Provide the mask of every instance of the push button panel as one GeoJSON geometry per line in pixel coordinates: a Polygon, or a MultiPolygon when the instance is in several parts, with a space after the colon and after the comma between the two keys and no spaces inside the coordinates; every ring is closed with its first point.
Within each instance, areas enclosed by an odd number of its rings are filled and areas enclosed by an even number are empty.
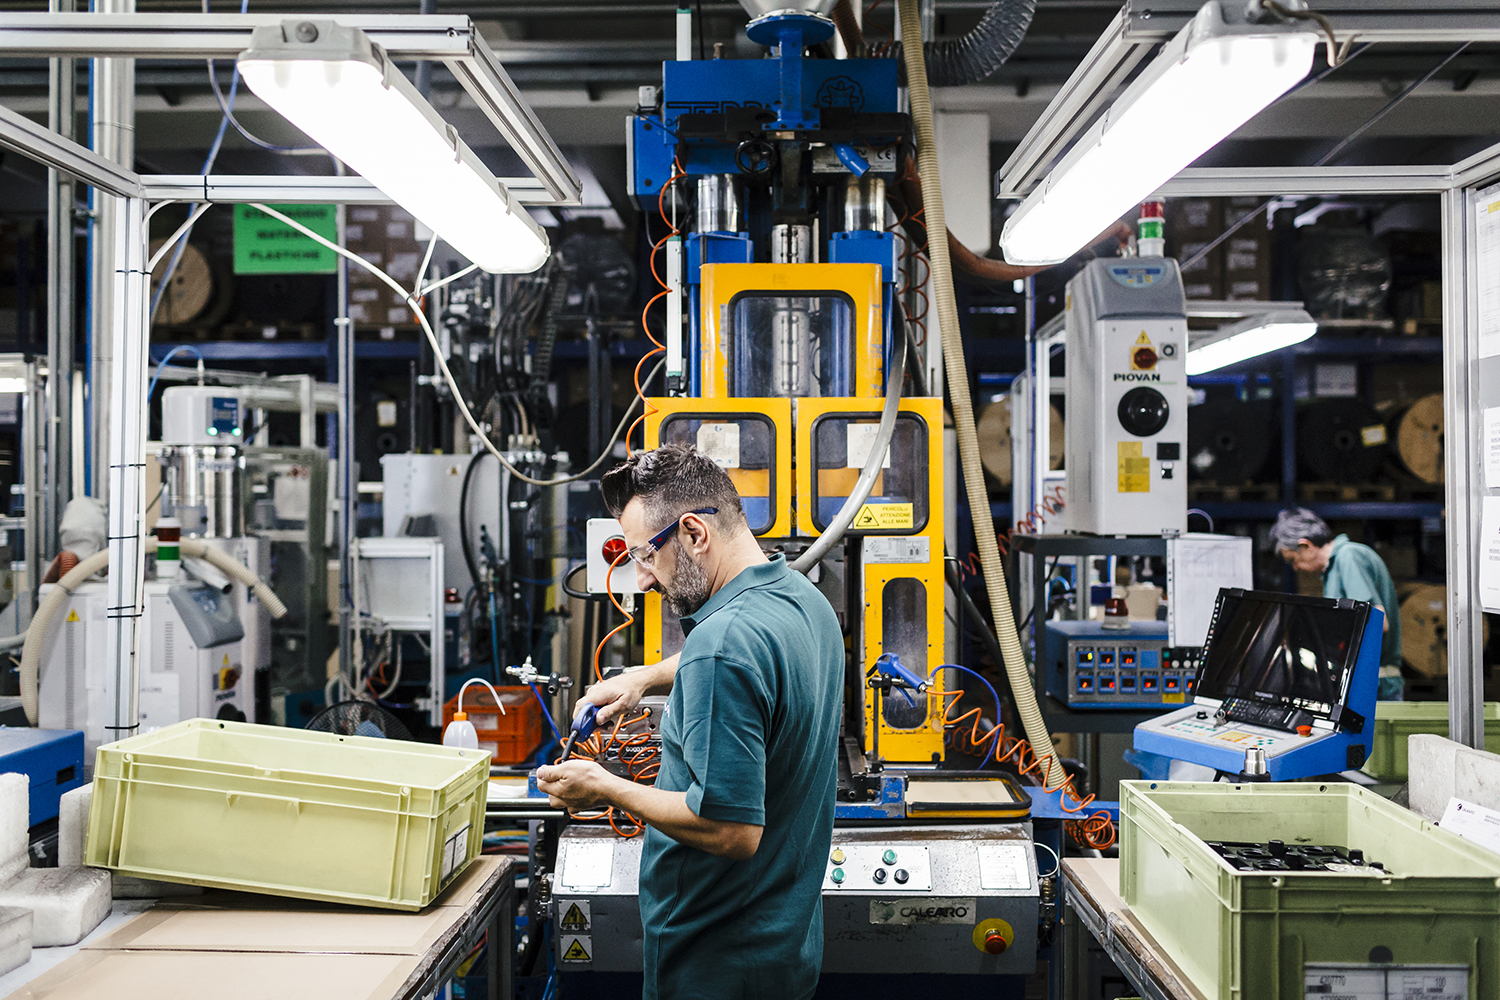
{"type": "Polygon", "coordinates": [[[931,891],[931,868],[928,848],[903,844],[887,845],[843,844],[833,849],[827,861],[824,884],[824,891],[931,891]]]}

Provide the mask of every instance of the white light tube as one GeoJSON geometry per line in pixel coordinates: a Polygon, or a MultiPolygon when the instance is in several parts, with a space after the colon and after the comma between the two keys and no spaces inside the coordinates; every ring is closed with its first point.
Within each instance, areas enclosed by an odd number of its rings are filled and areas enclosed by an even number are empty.
{"type": "Polygon", "coordinates": [[[473,153],[364,32],[328,21],[295,20],[255,29],[250,48],[238,57],[238,69],[253,92],[311,138],[352,168],[480,268],[492,272],[533,272],[544,264],[550,252],[546,234],[473,153]]]}
{"type": "Polygon", "coordinates": [[[1190,342],[1185,364],[1187,376],[1193,376],[1300,343],[1313,335],[1317,329],[1317,322],[1303,310],[1286,310],[1255,315],[1206,335],[1196,342],[1190,342]]]}
{"type": "Polygon", "coordinates": [[[1169,43],[1127,90],[1084,135],[1006,222],[1001,240],[1006,261],[1021,266],[1059,263],[1089,243],[1092,238],[1303,79],[1310,70],[1318,35],[1281,25],[1227,25],[1219,0],[1211,0],[1169,43]]]}

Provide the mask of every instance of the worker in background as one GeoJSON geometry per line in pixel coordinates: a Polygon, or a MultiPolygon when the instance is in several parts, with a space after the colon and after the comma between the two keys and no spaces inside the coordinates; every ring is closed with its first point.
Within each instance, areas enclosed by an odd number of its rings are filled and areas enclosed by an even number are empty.
{"type": "Polygon", "coordinates": [[[1298,572],[1319,572],[1322,576],[1323,596],[1370,602],[1384,612],[1384,632],[1380,659],[1378,699],[1400,701],[1404,696],[1404,681],[1401,675],[1402,654],[1399,608],[1392,578],[1381,557],[1370,547],[1350,540],[1347,535],[1333,536],[1330,528],[1318,515],[1304,508],[1294,507],[1282,511],[1271,530],[1271,539],[1281,557],[1298,572]]]}
{"type": "Polygon", "coordinates": [[[680,620],[687,639],[678,657],[605,680],[589,689],[579,703],[598,705],[601,724],[631,710],[646,693],[671,690],[661,724],[662,764],[654,789],[613,775],[593,761],[575,759],[537,770],[538,786],[554,804],[576,811],[613,805],[647,824],[640,873],[645,998],[803,999],[815,992],[823,949],[821,887],[832,836],[845,649],[838,620],[826,599],[779,554],[768,559],[747,526],[738,493],[724,470],[691,447],[668,446],[637,454],[602,478],[603,501],[620,521],[641,589],[659,591],[680,620]]]}

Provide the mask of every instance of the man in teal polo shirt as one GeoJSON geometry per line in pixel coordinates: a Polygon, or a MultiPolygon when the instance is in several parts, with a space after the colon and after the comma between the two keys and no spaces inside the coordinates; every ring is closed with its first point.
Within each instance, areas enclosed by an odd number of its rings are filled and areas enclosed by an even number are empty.
{"type": "Polygon", "coordinates": [[[1318,515],[1304,508],[1294,507],[1282,511],[1271,530],[1271,539],[1281,557],[1297,571],[1322,573],[1323,596],[1369,602],[1382,610],[1385,616],[1380,663],[1378,698],[1382,700],[1404,700],[1404,681],[1401,675],[1402,655],[1400,613],[1392,577],[1380,556],[1370,547],[1350,540],[1347,535],[1333,536],[1330,528],[1318,515]]]}
{"type": "Polygon", "coordinates": [[[692,448],[668,446],[636,455],[602,479],[604,502],[620,521],[642,590],[658,589],[681,620],[687,639],[678,657],[595,684],[580,701],[598,706],[601,724],[634,707],[647,692],[671,690],[661,727],[663,759],[654,789],[612,775],[591,760],[573,760],[537,770],[538,786],[556,804],[575,811],[609,804],[646,822],[639,895],[644,938],[645,999],[803,1000],[816,989],[823,945],[821,886],[832,833],[845,650],[839,623],[827,600],[779,555],[768,560],[745,522],[739,496],[724,470],[692,448]]]}

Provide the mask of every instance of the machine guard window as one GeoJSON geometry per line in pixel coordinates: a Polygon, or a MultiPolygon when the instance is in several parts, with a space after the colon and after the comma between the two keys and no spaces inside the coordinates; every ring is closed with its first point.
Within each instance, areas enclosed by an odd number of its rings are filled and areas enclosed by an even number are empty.
{"type": "Polygon", "coordinates": [[[853,328],[856,311],[852,298],[844,292],[795,289],[780,292],[761,290],[739,293],[729,300],[721,335],[727,359],[731,397],[845,397],[853,394],[855,363],[853,328]]]}
{"type": "Polygon", "coordinates": [[[747,523],[753,534],[761,535],[775,524],[777,487],[776,474],[777,437],[774,422],[763,415],[740,412],[696,412],[668,416],[662,422],[659,433],[659,444],[685,444],[697,448],[715,460],[728,474],[741,496],[747,523]],[[716,440],[712,443],[703,441],[704,425],[734,425],[739,429],[732,437],[707,431],[716,440]]]}
{"type": "MultiPolygon", "coordinates": [[[[882,470],[867,501],[868,505],[910,505],[910,520],[898,520],[900,527],[860,528],[857,520],[849,529],[850,534],[902,535],[918,533],[926,527],[929,515],[929,482],[928,425],[922,417],[914,413],[898,412],[890,445],[890,465],[882,470]]],[[[825,530],[852,490],[860,468],[848,466],[849,424],[868,425],[872,431],[879,421],[879,412],[830,412],[815,419],[811,432],[813,474],[811,478],[811,519],[818,530],[825,530]]]]}
{"type": "MultiPolygon", "coordinates": [[[[925,677],[928,671],[927,592],[921,581],[911,577],[899,577],[888,581],[882,589],[882,652],[898,654],[902,663],[920,677],[925,677]]],[[[912,692],[903,693],[894,690],[882,698],[881,712],[884,723],[894,729],[915,730],[927,723],[930,695],[912,692]]]]}

